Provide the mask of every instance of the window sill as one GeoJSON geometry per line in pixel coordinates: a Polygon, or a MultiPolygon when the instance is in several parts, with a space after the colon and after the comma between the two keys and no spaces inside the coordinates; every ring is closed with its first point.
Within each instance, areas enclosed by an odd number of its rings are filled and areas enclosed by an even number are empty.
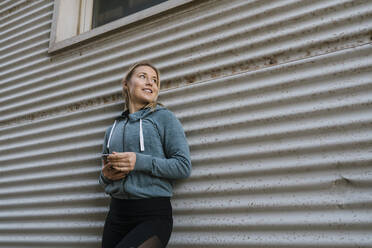
{"type": "Polygon", "coordinates": [[[53,23],[51,33],[51,37],[49,45],[48,53],[53,54],[66,49],[77,46],[86,42],[94,38],[121,28],[128,25],[168,10],[185,4],[195,0],[179,0],[173,1],[165,2],[147,9],[141,11],[134,14],[117,20],[93,29],[73,37],[60,41],[56,42],[56,30],[55,32],[56,22],[55,24],[57,18],[56,13],[58,8],[55,8],[53,16],[53,23]]]}

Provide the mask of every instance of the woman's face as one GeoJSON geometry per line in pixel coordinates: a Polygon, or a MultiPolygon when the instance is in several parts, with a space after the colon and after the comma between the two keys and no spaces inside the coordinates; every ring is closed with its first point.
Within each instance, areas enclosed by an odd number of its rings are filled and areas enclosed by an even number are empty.
{"type": "Polygon", "coordinates": [[[158,79],[156,71],[152,68],[148,66],[137,66],[134,70],[129,81],[124,83],[124,88],[127,87],[130,98],[131,104],[138,105],[144,105],[156,101],[158,94],[159,89],[158,88],[158,79]]]}

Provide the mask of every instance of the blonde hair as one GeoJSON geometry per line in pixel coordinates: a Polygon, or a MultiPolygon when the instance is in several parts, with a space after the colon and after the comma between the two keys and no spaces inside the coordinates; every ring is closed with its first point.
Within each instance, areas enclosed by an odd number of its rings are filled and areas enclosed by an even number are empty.
{"type": "MultiPolygon", "coordinates": [[[[125,76],[122,80],[122,85],[123,91],[122,91],[124,99],[124,110],[129,110],[130,98],[130,96],[128,90],[124,88],[124,84],[129,82],[129,81],[132,76],[135,69],[140,66],[146,66],[150,67],[156,72],[157,76],[157,86],[160,90],[160,74],[158,69],[149,62],[147,61],[143,61],[136,63],[129,67],[128,71],[125,76]]],[[[162,104],[158,102],[156,97],[155,102],[150,102],[143,108],[150,108],[153,110],[156,108],[157,104],[164,106],[162,104]]]]}

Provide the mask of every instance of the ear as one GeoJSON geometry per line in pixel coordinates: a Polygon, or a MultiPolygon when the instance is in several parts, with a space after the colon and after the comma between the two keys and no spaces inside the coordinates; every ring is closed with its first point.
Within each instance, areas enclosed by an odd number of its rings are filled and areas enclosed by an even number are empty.
{"type": "Polygon", "coordinates": [[[124,89],[128,89],[128,85],[127,81],[123,80],[122,83],[123,90],[124,89]]]}

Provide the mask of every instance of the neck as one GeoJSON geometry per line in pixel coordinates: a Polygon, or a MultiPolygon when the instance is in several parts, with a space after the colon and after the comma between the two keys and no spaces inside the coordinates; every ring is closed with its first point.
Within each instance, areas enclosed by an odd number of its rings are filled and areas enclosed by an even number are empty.
{"type": "Polygon", "coordinates": [[[129,105],[129,113],[131,114],[136,112],[141,109],[145,106],[146,106],[146,104],[140,103],[132,103],[132,101],[129,105]]]}

